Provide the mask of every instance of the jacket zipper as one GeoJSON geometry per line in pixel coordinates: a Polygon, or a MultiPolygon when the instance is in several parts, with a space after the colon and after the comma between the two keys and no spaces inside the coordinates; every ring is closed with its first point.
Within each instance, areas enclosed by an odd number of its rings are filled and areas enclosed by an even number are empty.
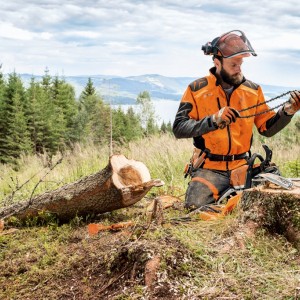
{"type": "MultiPolygon", "coordinates": [[[[227,156],[230,152],[231,148],[231,137],[230,126],[228,125],[226,126],[227,130],[228,137],[229,143],[229,148],[227,154],[227,156]]],[[[230,98],[233,92],[233,90],[230,96],[229,98],[227,94],[224,90],[223,90],[225,94],[227,102],[227,106],[230,106],[230,98]]]]}
{"type": "MultiPolygon", "coordinates": [[[[231,148],[231,137],[230,126],[227,125],[226,127],[227,131],[229,145],[227,154],[225,155],[229,155],[231,148]]],[[[227,106],[230,106],[230,96],[229,98],[226,92],[225,92],[223,88],[222,88],[226,97],[227,106]]],[[[219,97],[217,97],[218,107],[220,109],[222,108],[221,105],[219,97]]],[[[231,95],[233,93],[232,91],[231,95]]]]}

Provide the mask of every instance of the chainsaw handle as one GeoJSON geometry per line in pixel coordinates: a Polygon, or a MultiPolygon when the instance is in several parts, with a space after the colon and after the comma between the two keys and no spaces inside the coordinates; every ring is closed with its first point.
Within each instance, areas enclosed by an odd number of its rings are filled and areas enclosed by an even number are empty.
{"type": "Polygon", "coordinates": [[[265,165],[269,165],[270,161],[271,163],[272,157],[272,150],[265,144],[262,145],[262,146],[265,151],[266,155],[265,161],[265,165]]]}
{"type": "Polygon", "coordinates": [[[246,189],[251,187],[252,183],[252,178],[261,172],[261,165],[263,164],[264,160],[264,159],[260,154],[254,153],[250,158],[248,161],[248,165],[249,165],[247,172],[245,187],[246,189]],[[258,158],[261,162],[260,166],[255,168],[253,168],[256,158],[258,158]]]}
{"type": "Polygon", "coordinates": [[[249,168],[250,167],[252,168],[254,164],[255,159],[258,158],[261,162],[262,164],[264,161],[264,157],[263,159],[262,155],[255,153],[250,157],[250,159],[248,161],[249,168]]]}

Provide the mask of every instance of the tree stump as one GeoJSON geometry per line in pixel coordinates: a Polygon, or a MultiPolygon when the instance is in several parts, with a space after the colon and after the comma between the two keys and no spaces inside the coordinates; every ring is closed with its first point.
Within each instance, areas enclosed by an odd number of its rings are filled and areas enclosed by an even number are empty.
{"type": "Polygon", "coordinates": [[[0,210],[0,219],[6,219],[12,216],[17,217],[20,221],[30,217],[38,216],[42,212],[49,212],[56,215],[58,219],[65,221],[69,220],[77,216],[84,216],[108,212],[133,205],[144,197],[151,188],[155,186],[160,186],[164,184],[160,179],[152,180],[149,171],[145,165],[141,162],[133,160],[128,160],[124,155],[114,155],[110,157],[108,165],[102,170],[95,174],[83,178],[75,182],[63,186],[55,190],[39,195],[28,201],[15,204],[0,210]]]}
{"type": "Polygon", "coordinates": [[[271,233],[281,234],[286,237],[288,241],[292,243],[296,248],[300,249],[300,187],[295,187],[290,190],[285,190],[281,188],[272,188],[271,186],[267,187],[262,186],[243,191],[240,203],[241,212],[240,217],[241,223],[249,224],[253,227],[254,223],[256,229],[262,227],[267,229],[271,233]]]}

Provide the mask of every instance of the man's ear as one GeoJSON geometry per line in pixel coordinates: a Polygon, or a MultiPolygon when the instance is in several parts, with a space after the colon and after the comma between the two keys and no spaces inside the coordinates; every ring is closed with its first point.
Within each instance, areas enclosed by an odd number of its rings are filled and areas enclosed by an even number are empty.
{"type": "Polygon", "coordinates": [[[213,61],[216,68],[219,69],[221,68],[221,63],[219,59],[218,58],[214,58],[214,60],[213,61]]]}

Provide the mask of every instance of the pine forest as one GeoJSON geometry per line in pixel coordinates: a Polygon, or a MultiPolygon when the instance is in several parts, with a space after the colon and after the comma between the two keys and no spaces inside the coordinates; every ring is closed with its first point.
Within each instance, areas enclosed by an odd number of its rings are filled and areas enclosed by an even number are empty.
{"type": "Polygon", "coordinates": [[[21,154],[46,154],[50,158],[58,152],[63,152],[67,149],[71,149],[77,143],[83,144],[92,143],[99,146],[106,145],[111,141],[116,144],[121,145],[151,135],[172,130],[170,124],[157,125],[155,113],[151,100],[149,92],[143,90],[137,97],[136,103],[139,109],[136,113],[131,106],[126,112],[119,107],[115,109],[105,102],[102,96],[98,94],[90,77],[77,100],[74,87],[58,76],[51,76],[47,70],[39,83],[33,76],[27,88],[26,88],[20,76],[15,72],[11,73],[6,76],[0,72],[0,163],[10,163],[15,164],[21,154]]]}

